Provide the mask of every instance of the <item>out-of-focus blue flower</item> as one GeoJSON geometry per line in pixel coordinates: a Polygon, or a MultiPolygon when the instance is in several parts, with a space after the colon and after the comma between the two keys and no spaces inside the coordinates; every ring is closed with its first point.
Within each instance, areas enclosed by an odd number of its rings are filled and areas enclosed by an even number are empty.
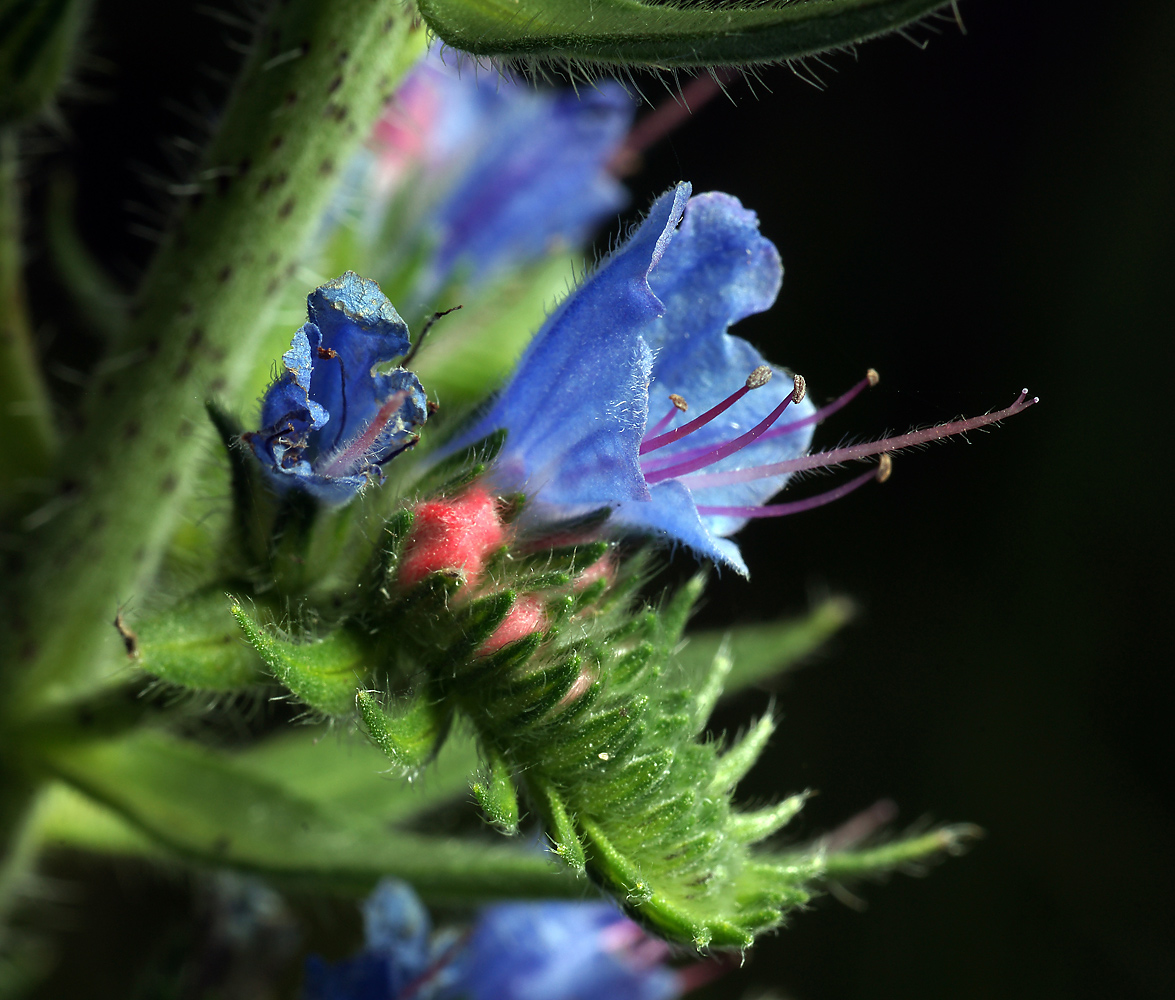
{"type": "Polygon", "coordinates": [[[308,322],[299,329],[282,360],[285,369],[269,387],[261,404],[261,430],[243,435],[273,486],[280,491],[299,488],[325,503],[342,504],[353,498],[369,481],[382,479],[380,465],[415,444],[428,412],[424,392],[415,375],[399,367],[386,374],[373,371],[376,366],[408,353],[409,337],[405,323],[375,283],[349,271],[308,295],[308,322]]]}
{"type": "Polygon", "coordinates": [[[434,51],[415,68],[397,92],[373,132],[368,159],[359,169],[368,177],[363,217],[377,220],[394,195],[408,194],[416,207],[419,228],[433,249],[413,287],[418,298],[431,296],[457,273],[472,285],[541,257],[554,247],[582,245],[601,221],[627,204],[627,192],[607,168],[631,126],[637,104],[620,85],[608,80],[577,90],[535,87],[513,76],[445,62],[434,51]]]}
{"type": "Polygon", "coordinates": [[[357,957],[331,965],[313,956],[307,964],[304,1000],[581,1000],[588,997],[605,997],[609,1000],[670,1000],[683,992],[680,977],[662,964],[668,949],[650,937],[608,903],[506,903],[483,909],[472,929],[465,936],[450,932],[432,935],[428,917],[412,890],[404,883],[389,879],[382,882],[364,907],[366,946],[357,957]]]}
{"type": "Polygon", "coordinates": [[[756,216],[727,194],[709,193],[690,198],[690,185],[682,183],[656,201],[643,223],[552,315],[528,348],[512,380],[479,419],[445,449],[448,454],[503,427],[509,435],[491,476],[498,488],[523,491],[530,497],[526,517],[547,520],[571,517],[604,506],[613,507],[612,522],[636,530],[660,534],[745,575],[746,568],[736,545],[728,539],[752,511],[785,486],[787,473],[707,488],[691,488],[690,473],[746,469],[797,457],[808,449],[816,416],[799,383],[781,369],[765,369],[762,357],[749,343],[726,332],[735,321],[770,308],[780,289],[783,268],[774,245],[759,234],[756,216]],[[697,413],[728,401],[729,406],[689,433],[671,393],[697,413]],[[772,423],[787,406],[786,419],[772,423]]]}

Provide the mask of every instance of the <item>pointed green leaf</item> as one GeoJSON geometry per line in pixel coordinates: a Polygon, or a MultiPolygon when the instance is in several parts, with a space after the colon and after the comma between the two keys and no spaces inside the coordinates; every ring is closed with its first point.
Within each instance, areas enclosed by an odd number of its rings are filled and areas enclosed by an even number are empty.
{"type": "Polygon", "coordinates": [[[255,621],[239,602],[233,601],[231,611],[245,636],[277,679],[306,704],[329,716],[342,716],[350,713],[354,707],[357,687],[363,683],[371,668],[370,651],[354,632],[342,628],[319,640],[297,643],[278,637],[255,621]]]}
{"type": "Polygon", "coordinates": [[[504,897],[545,897],[574,895],[581,891],[575,881],[551,866],[542,855],[520,847],[424,837],[389,829],[385,823],[353,822],[348,812],[323,809],[292,791],[242,768],[232,755],[183,742],[159,732],[140,731],[116,740],[39,747],[43,763],[57,776],[118,815],[172,853],[204,864],[227,865],[336,891],[366,892],[383,875],[406,878],[428,899],[466,903],[504,897]]]}
{"type": "Polygon", "coordinates": [[[142,670],[170,683],[197,690],[230,691],[267,681],[265,665],[255,650],[242,638],[240,628],[230,612],[230,601],[219,586],[195,592],[163,612],[130,621],[125,626],[124,641],[137,645],[136,661],[142,670]]]}
{"type": "Polygon", "coordinates": [[[796,666],[851,620],[854,614],[853,604],[844,598],[834,597],[824,601],[804,617],[766,624],[746,626],[732,630],[715,630],[692,633],[685,644],[675,655],[676,669],[682,671],[688,686],[696,688],[711,671],[715,660],[727,642],[732,667],[724,682],[724,693],[730,694],[796,666]]]}
{"type": "Polygon", "coordinates": [[[347,815],[349,821],[386,826],[466,795],[468,776],[478,765],[479,756],[473,739],[458,733],[446,740],[427,770],[427,781],[410,781],[390,770],[387,755],[360,734],[343,733],[329,724],[297,727],[237,753],[233,759],[240,768],[309,801],[322,810],[347,815]]]}
{"type": "Polygon", "coordinates": [[[751,3],[726,0],[673,4],[641,0],[418,0],[417,6],[431,29],[448,45],[483,56],[513,56],[543,59],[567,59],[592,63],[678,67],[750,64],[794,59],[853,44],[898,29],[943,6],[942,0],[779,0],[751,3]]]}
{"type": "Polygon", "coordinates": [[[414,772],[431,760],[447,734],[452,715],[445,704],[434,699],[422,688],[409,697],[400,700],[390,708],[384,708],[370,692],[361,690],[356,694],[356,703],[368,733],[378,748],[405,773],[414,772]]]}
{"type": "Polygon", "coordinates": [[[971,842],[983,836],[983,829],[972,824],[958,824],[941,827],[923,834],[902,838],[867,849],[832,851],[824,854],[821,875],[826,878],[842,878],[875,875],[896,869],[920,870],[926,863],[944,855],[957,855],[963,853],[971,842]]]}

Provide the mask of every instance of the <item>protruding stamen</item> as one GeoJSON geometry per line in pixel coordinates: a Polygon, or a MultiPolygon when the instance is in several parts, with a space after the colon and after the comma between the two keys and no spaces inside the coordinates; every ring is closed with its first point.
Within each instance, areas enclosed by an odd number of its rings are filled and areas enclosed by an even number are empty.
{"type": "Polygon", "coordinates": [[[771,429],[764,437],[765,441],[792,433],[801,428],[814,424],[819,424],[849,403],[866,388],[876,386],[879,382],[880,376],[875,369],[870,368],[861,380],[835,400],[807,417],[786,423],[771,429]]]}
{"type": "Polygon", "coordinates": [[[792,401],[798,404],[806,397],[806,381],[803,376],[796,374],[794,378],[792,397],[792,401]]]}
{"type": "Polygon", "coordinates": [[[706,473],[691,476],[682,483],[692,490],[723,486],[802,471],[809,469],[827,467],[885,452],[892,452],[958,435],[995,423],[1018,413],[1039,401],[1039,397],[1029,397],[1025,388],[1014,403],[1005,409],[972,418],[954,421],[873,442],[846,447],[771,464],[733,471],[706,473]]]}
{"type": "Polygon", "coordinates": [[[747,392],[766,384],[770,376],[765,377],[760,373],[765,369],[770,372],[768,366],[759,366],[748,377],[745,384],[724,400],[695,419],[670,432],[658,435],[656,432],[661,428],[661,422],[646,436],[639,449],[641,455],[667,446],[709,423],[744,396],[747,392]]]}
{"type": "Polygon", "coordinates": [[[746,518],[778,517],[803,512],[830,503],[847,495],[874,479],[883,483],[892,469],[892,461],[886,462],[888,455],[883,455],[882,465],[858,476],[846,483],[822,493],[802,500],[772,505],[754,506],[720,506],[698,505],[697,510],[700,515],[707,515],[746,518]]]}
{"type": "Polygon", "coordinates": [[[883,453],[880,458],[879,465],[876,474],[877,482],[884,483],[892,476],[893,468],[893,460],[891,455],[887,453],[883,453]]]}
{"type": "Polygon", "coordinates": [[[351,474],[351,470],[372,447],[380,434],[396,414],[409,396],[408,390],[399,390],[384,402],[371,422],[363,432],[327,459],[325,465],[316,471],[327,477],[338,477],[351,474]]]}
{"type": "Polygon", "coordinates": [[[749,375],[745,383],[746,387],[751,389],[763,387],[772,377],[774,373],[772,369],[766,365],[760,365],[749,375]]]}
{"type": "Polygon", "coordinates": [[[651,439],[665,430],[676,416],[678,412],[687,412],[688,404],[684,398],[676,394],[670,394],[669,399],[672,405],[670,409],[658,423],[645,434],[645,439],[651,439]]]}
{"type": "Polygon", "coordinates": [[[416,343],[410,347],[408,352],[399,363],[399,367],[406,368],[412,361],[422,346],[428,333],[439,319],[463,308],[462,303],[445,310],[434,313],[425,323],[417,337],[416,343]]]}
{"type": "Polygon", "coordinates": [[[650,485],[669,479],[676,478],[718,462],[753,443],[757,439],[776,421],[789,404],[798,399],[802,399],[804,394],[804,381],[802,376],[795,375],[793,385],[793,391],[757,425],[742,435],[696,458],[653,472],[645,472],[646,482],[650,485]]]}

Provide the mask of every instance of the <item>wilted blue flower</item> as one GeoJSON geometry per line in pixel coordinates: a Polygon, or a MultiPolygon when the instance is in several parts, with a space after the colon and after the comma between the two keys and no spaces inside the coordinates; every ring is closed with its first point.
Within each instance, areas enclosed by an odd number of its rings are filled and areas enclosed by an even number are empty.
{"type": "Polygon", "coordinates": [[[357,957],[330,965],[314,956],[307,962],[305,1000],[581,1000],[590,996],[617,1000],[668,1000],[682,993],[681,977],[661,964],[667,953],[665,945],[649,938],[610,904],[559,902],[499,904],[483,910],[468,935],[446,932],[432,936],[427,913],[408,885],[391,879],[383,881],[364,907],[366,946],[357,957]]]}
{"type": "Polygon", "coordinates": [[[618,84],[607,80],[578,90],[535,87],[516,77],[445,62],[435,52],[424,59],[402,84],[372,134],[370,157],[359,169],[368,177],[362,211],[365,220],[377,220],[394,195],[408,195],[407,214],[416,213],[422,236],[432,245],[428,261],[414,283],[415,296],[427,299],[456,274],[475,284],[541,257],[554,247],[581,245],[603,219],[621,209],[629,198],[607,166],[629,131],[637,103],[618,84]]]}
{"type": "Polygon", "coordinates": [[[376,366],[408,353],[409,337],[405,323],[375,283],[349,271],[308,295],[308,322],[299,329],[283,359],[284,370],[268,389],[261,404],[261,429],[243,436],[277,490],[300,489],[327,503],[340,504],[352,499],[369,481],[382,478],[380,465],[414,444],[428,413],[425,395],[415,375],[399,367],[386,374],[374,372],[376,366]]]}
{"type": "Polygon", "coordinates": [[[613,507],[612,523],[664,535],[743,573],[747,572],[736,545],[726,538],[789,479],[786,473],[727,486],[694,489],[689,475],[701,469],[738,470],[800,456],[808,449],[817,415],[790,374],[768,367],[751,344],[726,332],[732,323],[771,306],[781,285],[782,267],[775,246],[759,234],[757,217],[729,195],[709,193],[690,199],[690,186],[682,183],[656,201],[644,222],[550,317],[522,359],[515,376],[485,414],[447,448],[450,452],[503,427],[509,434],[492,476],[496,485],[530,494],[529,517],[569,517],[604,506],[613,507]],[[700,419],[669,431],[685,402],[708,412],[700,419]],[[660,391],[653,397],[668,413],[650,412],[650,385],[660,391]],[[788,421],[771,426],[789,405],[788,421]]]}

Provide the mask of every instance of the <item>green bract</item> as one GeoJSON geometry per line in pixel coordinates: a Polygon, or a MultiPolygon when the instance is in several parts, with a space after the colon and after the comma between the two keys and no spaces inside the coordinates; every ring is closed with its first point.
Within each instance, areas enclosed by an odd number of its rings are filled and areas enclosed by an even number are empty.
{"type": "Polygon", "coordinates": [[[753,3],[745,2],[668,3],[639,0],[418,0],[418,8],[431,29],[448,45],[480,55],[580,61],[620,66],[691,67],[764,63],[794,59],[853,44],[902,27],[943,6],[943,0],[797,0],[753,3]]]}

